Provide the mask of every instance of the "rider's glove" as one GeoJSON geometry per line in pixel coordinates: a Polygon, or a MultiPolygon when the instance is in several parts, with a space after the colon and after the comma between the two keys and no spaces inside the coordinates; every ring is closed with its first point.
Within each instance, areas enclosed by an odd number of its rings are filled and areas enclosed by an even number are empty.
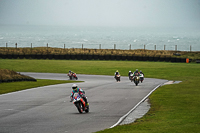
{"type": "Polygon", "coordinates": [[[71,98],[70,102],[72,102],[74,100],[71,98]]]}

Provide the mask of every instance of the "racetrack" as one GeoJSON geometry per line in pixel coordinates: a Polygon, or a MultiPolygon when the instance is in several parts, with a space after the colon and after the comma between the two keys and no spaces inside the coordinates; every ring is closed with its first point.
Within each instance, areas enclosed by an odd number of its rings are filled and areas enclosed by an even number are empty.
{"type": "MultiPolygon", "coordinates": [[[[88,113],[79,114],[75,106],[71,103],[69,98],[71,91],[71,87],[73,83],[65,84],[54,85],[30,89],[23,91],[0,95],[0,133],[2,132],[23,133],[21,132],[36,133],[34,132],[43,133],[78,133],[85,132],[89,133],[105,129],[110,127],[115,124],[118,120],[130,110],[153,89],[160,84],[167,82],[167,80],[155,79],[149,78],[145,78],[144,82],[136,86],[126,77],[121,77],[121,82],[116,82],[113,76],[85,75],[78,75],[79,80],[84,81],[76,84],[85,91],[89,101],[90,105],[90,112],[88,113]]],[[[31,76],[38,79],[50,79],[65,80],[69,78],[64,74],[38,73],[20,73],[31,76]]]]}

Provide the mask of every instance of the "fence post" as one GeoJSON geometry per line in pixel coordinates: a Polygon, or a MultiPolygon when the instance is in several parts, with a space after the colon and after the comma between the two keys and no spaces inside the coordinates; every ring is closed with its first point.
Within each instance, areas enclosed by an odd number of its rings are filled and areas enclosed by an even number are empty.
{"type": "Polygon", "coordinates": [[[154,45],[154,49],[156,50],[156,45],[154,45]]]}
{"type": "Polygon", "coordinates": [[[82,50],[83,48],[83,43],[82,45],[82,50]]]}
{"type": "Polygon", "coordinates": [[[145,49],[145,43],[144,45],[144,51],[145,49]]]}
{"type": "Polygon", "coordinates": [[[177,45],[175,45],[175,51],[177,51],[177,45]]]}
{"type": "Polygon", "coordinates": [[[65,48],[65,43],[64,45],[64,50],[65,48]]]}
{"type": "Polygon", "coordinates": [[[7,42],[6,44],[6,50],[7,48],[7,42]]]}
{"type": "Polygon", "coordinates": [[[101,44],[99,44],[99,49],[101,49],[101,44]]]}
{"type": "Polygon", "coordinates": [[[17,50],[17,43],[15,43],[16,47],[17,50]]]}
{"type": "Polygon", "coordinates": [[[165,51],[165,46],[167,45],[164,45],[164,49],[165,51]]]}
{"type": "Polygon", "coordinates": [[[192,46],[190,44],[190,53],[192,50],[192,46]]]}
{"type": "Polygon", "coordinates": [[[47,44],[47,55],[48,53],[48,42],[47,44]]]}
{"type": "Polygon", "coordinates": [[[31,55],[32,53],[32,42],[31,44],[31,55]]]}
{"type": "Polygon", "coordinates": [[[114,44],[114,49],[116,49],[116,44],[114,44]]]}

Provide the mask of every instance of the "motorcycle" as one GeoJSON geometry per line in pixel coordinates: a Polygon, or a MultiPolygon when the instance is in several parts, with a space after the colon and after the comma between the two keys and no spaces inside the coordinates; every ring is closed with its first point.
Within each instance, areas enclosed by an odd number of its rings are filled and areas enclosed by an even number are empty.
{"type": "Polygon", "coordinates": [[[139,76],[135,76],[134,78],[134,82],[136,86],[139,84],[140,78],[139,76]]]}
{"type": "Polygon", "coordinates": [[[119,74],[115,76],[116,81],[119,82],[120,82],[120,74],[119,74]]]}
{"type": "Polygon", "coordinates": [[[86,102],[84,100],[80,95],[79,93],[74,93],[73,99],[73,103],[77,108],[79,112],[79,113],[83,113],[85,111],[87,114],[89,111],[89,105],[86,106],[86,102]]]}
{"type": "Polygon", "coordinates": [[[68,75],[70,80],[75,79],[77,80],[78,78],[76,74],[77,73],[70,73],[66,74],[68,75]]]}
{"type": "Polygon", "coordinates": [[[130,74],[129,78],[131,81],[132,83],[134,81],[134,77],[133,74],[130,74]]]}
{"type": "Polygon", "coordinates": [[[144,79],[144,75],[142,74],[140,74],[139,78],[140,76],[140,79],[141,83],[142,83],[144,79]]]}

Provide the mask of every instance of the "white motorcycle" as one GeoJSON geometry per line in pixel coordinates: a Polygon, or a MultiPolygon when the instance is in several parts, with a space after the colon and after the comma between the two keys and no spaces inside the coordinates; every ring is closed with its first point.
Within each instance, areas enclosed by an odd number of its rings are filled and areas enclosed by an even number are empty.
{"type": "Polygon", "coordinates": [[[140,74],[140,77],[139,75],[141,83],[143,82],[144,78],[144,74],[140,74]]]}
{"type": "Polygon", "coordinates": [[[76,106],[79,112],[79,113],[83,113],[84,110],[87,114],[89,111],[89,105],[86,105],[86,103],[82,97],[81,97],[79,93],[74,93],[73,100],[74,105],[76,106]]]}

